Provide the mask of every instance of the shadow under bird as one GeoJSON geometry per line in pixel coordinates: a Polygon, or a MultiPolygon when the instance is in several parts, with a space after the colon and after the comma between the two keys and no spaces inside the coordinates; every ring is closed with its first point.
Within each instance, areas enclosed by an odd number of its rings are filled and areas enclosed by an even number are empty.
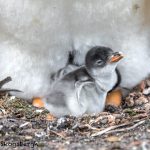
{"type": "Polygon", "coordinates": [[[51,90],[49,95],[48,96],[44,98],[45,106],[51,113],[57,116],[68,115],[72,115],[79,116],[85,113],[97,113],[102,112],[105,106],[105,102],[107,93],[115,87],[118,82],[118,74],[116,68],[118,63],[123,57],[122,53],[118,52],[113,52],[113,50],[109,48],[97,46],[92,48],[87,52],[85,60],[85,66],[80,67],[77,69],[68,73],[61,78],[57,79],[51,90]]]}

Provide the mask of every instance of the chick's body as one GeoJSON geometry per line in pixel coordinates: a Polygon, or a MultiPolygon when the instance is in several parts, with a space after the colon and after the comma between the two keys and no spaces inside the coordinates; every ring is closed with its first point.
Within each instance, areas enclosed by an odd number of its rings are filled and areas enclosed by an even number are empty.
{"type": "Polygon", "coordinates": [[[105,107],[105,103],[107,92],[111,90],[113,88],[117,81],[116,64],[109,64],[108,62],[109,58],[112,54],[112,50],[108,48],[102,47],[94,47],[87,53],[85,66],[81,67],[80,68],[70,72],[63,77],[58,79],[54,84],[50,93],[47,97],[44,98],[45,103],[45,107],[53,114],[57,116],[68,115],[68,114],[72,115],[79,116],[85,113],[97,113],[103,111],[104,107],[105,107]]]}
{"type": "Polygon", "coordinates": [[[86,105],[82,105],[83,102],[84,104],[84,99],[80,94],[80,102],[79,100],[77,94],[78,96],[78,87],[79,89],[81,85],[77,85],[77,82],[81,82],[79,84],[87,80],[92,82],[91,78],[88,75],[85,69],[84,68],[80,68],[66,75],[62,78],[56,81],[52,88],[51,94],[47,97],[48,99],[45,104],[45,107],[49,109],[52,113],[58,116],[59,115],[63,115],[72,114],[76,116],[80,115],[84,113],[86,109],[86,105]]]}
{"type": "Polygon", "coordinates": [[[113,87],[116,82],[117,77],[115,73],[114,73],[113,77],[102,83],[97,82],[99,81],[94,81],[88,74],[85,68],[80,68],[66,75],[61,79],[57,81],[56,82],[53,86],[51,93],[47,98],[45,98],[46,101],[45,106],[51,113],[57,116],[70,114],[71,115],[79,116],[85,113],[97,113],[103,111],[105,104],[105,99],[108,91],[113,88],[113,87]],[[113,82],[111,81],[113,78],[113,82]],[[100,88],[104,87],[103,88],[103,89],[100,88]]]}

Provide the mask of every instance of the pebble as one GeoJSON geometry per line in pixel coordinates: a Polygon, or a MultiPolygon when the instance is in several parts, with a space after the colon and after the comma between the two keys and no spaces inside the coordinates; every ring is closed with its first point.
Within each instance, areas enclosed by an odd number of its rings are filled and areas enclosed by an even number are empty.
{"type": "Polygon", "coordinates": [[[69,121],[66,117],[62,117],[58,119],[57,122],[57,128],[64,128],[68,126],[69,126],[69,121]]]}
{"type": "Polygon", "coordinates": [[[25,136],[26,141],[27,140],[30,140],[34,138],[31,136],[25,136]]]}
{"type": "Polygon", "coordinates": [[[148,112],[150,109],[150,103],[146,103],[145,105],[144,103],[144,109],[148,112]]]}
{"type": "Polygon", "coordinates": [[[144,104],[148,102],[148,99],[144,97],[141,97],[136,100],[135,101],[135,105],[140,105],[144,104]]]}
{"type": "Polygon", "coordinates": [[[21,128],[22,128],[29,125],[30,124],[32,124],[30,122],[26,122],[22,124],[18,127],[21,128]]]}
{"type": "Polygon", "coordinates": [[[102,122],[100,123],[104,124],[108,123],[108,119],[106,118],[100,121],[102,122]]]}
{"type": "Polygon", "coordinates": [[[35,136],[39,138],[45,137],[46,135],[47,134],[43,131],[41,132],[35,132],[35,136]]]}

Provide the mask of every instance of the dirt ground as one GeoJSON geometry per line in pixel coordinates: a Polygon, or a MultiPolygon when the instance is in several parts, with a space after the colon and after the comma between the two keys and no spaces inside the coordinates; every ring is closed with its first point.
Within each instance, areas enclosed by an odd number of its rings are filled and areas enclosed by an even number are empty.
{"type": "Polygon", "coordinates": [[[126,98],[121,108],[116,108],[112,107],[111,112],[104,112],[94,115],[85,115],[81,117],[77,118],[72,116],[64,116],[60,118],[56,118],[49,114],[47,110],[43,108],[37,108],[25,101],[10,95],[8,93],[2,92],[0,98],[0,149],[5,150],[14,149],[18,150],[23,149],[25,150],[30,149],[37,149],[48,150],[46,149],[67,150],[65,149],[72,150],[90,150],[94,149],[99,150],[121,150],[119,149],[128,150],[150,150],[150,96],[149,92],[150,86],[150,79],[148,78],[133,90],[126,98]]]}

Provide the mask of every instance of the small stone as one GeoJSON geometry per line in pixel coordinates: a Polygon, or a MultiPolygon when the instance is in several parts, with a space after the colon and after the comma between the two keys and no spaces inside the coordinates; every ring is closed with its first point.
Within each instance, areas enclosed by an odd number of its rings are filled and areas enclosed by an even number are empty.
{"type": "Polygon", "coordinates": [[[64,142],[68,145],[70,144],[70,141],[68,141],[64,142]]]}
{"type": "Polygon", "coordinates": [[[71,122],[70,124],[69,118],[66,117],[62,117],[58,119],[57,122],[57,128],[61,129],[59,128],[65,128],[69,126],[70,126],[71,122]]]}
{"type": "Polygon", "coordinates": [[[135,101],[135,105],[140,105],[144,104],[148,102],[148,99],[144,97],[141,97],[136,100],[135,101]]]}
{"type": "Polygon", "coordinates": [[[4,125],[0,125],[0,130],[2,130],[3,126],[4,125]]]}
{"type": "Polygon", "coordinates": [[[127,97],[125,101],[126,105],[129,107],[135,106],[134,105],[134,100],[132,98],[128,97],[127,97]]]}
{"type": "Polygon", "coordinates": [[[111,136],[105,139],[109,142],[116,142],[120,141],[120,137],[115,136],[111,136]]]}
{"type": "Polygon", "coordinates": [[[22,124],[19,126],[19,128],[23,128],[32,124],[30,122],[26,122],[22,124]]]}
{"type": "Polygon", "coordinates": [[[120,119],[116,119],[115,122],[117,124],[121,123],[120,122],[120,119]]]}
{"type": "Polygon", "coordinates": [[[146,103],[145,105],[144,103],[144,108],[148,113],[150,110],[150,103],[146,103]]]}
{"type": "Polygon", "coordinates": [[[143,90],[143,94],[148,95],[150,94],[150,87],[148,88],[147,88],[143,90]]]}
{"type": "Polygon", "coordinates": [[[25,136],[26,141],[27,140],[30,140],[34,138],[31,136],[25,136]]]}
{"type": "Polygon", "coordinates": [[[104,124],[108,123],[108,119],[106,118],[100,121],[102,122],[100,123],[104,124]]]}
{"type": "Polygon", "coordinates": [[[41,113],[45,110],[39,109],[38,109],[37,108],[36,113],[41,113]]]}
{"type": "Polygon", "coordinates": [[[10,100],[14,100],[16,97],[15,96],[11,96],[10,99],[10,100]]]}
{"type": "Polygon", "coordinates": [[[43,132],[36,132],[35,135],[36,137],[41,138],[46,136],[46,133],[42,131],[43,132]]]}
{"type": "Polygon", "coordinates": [[[111,115],[109,115],[108,118],[108,123],[112,123],[115,122],[115,118],[116,120],[115,116],[111,115]]]}
{"type": "Polygon", "coordinates": [[[2,116],[6,114],[6,113],[5,109],[0,108],[0,116],[2,116]]]}

